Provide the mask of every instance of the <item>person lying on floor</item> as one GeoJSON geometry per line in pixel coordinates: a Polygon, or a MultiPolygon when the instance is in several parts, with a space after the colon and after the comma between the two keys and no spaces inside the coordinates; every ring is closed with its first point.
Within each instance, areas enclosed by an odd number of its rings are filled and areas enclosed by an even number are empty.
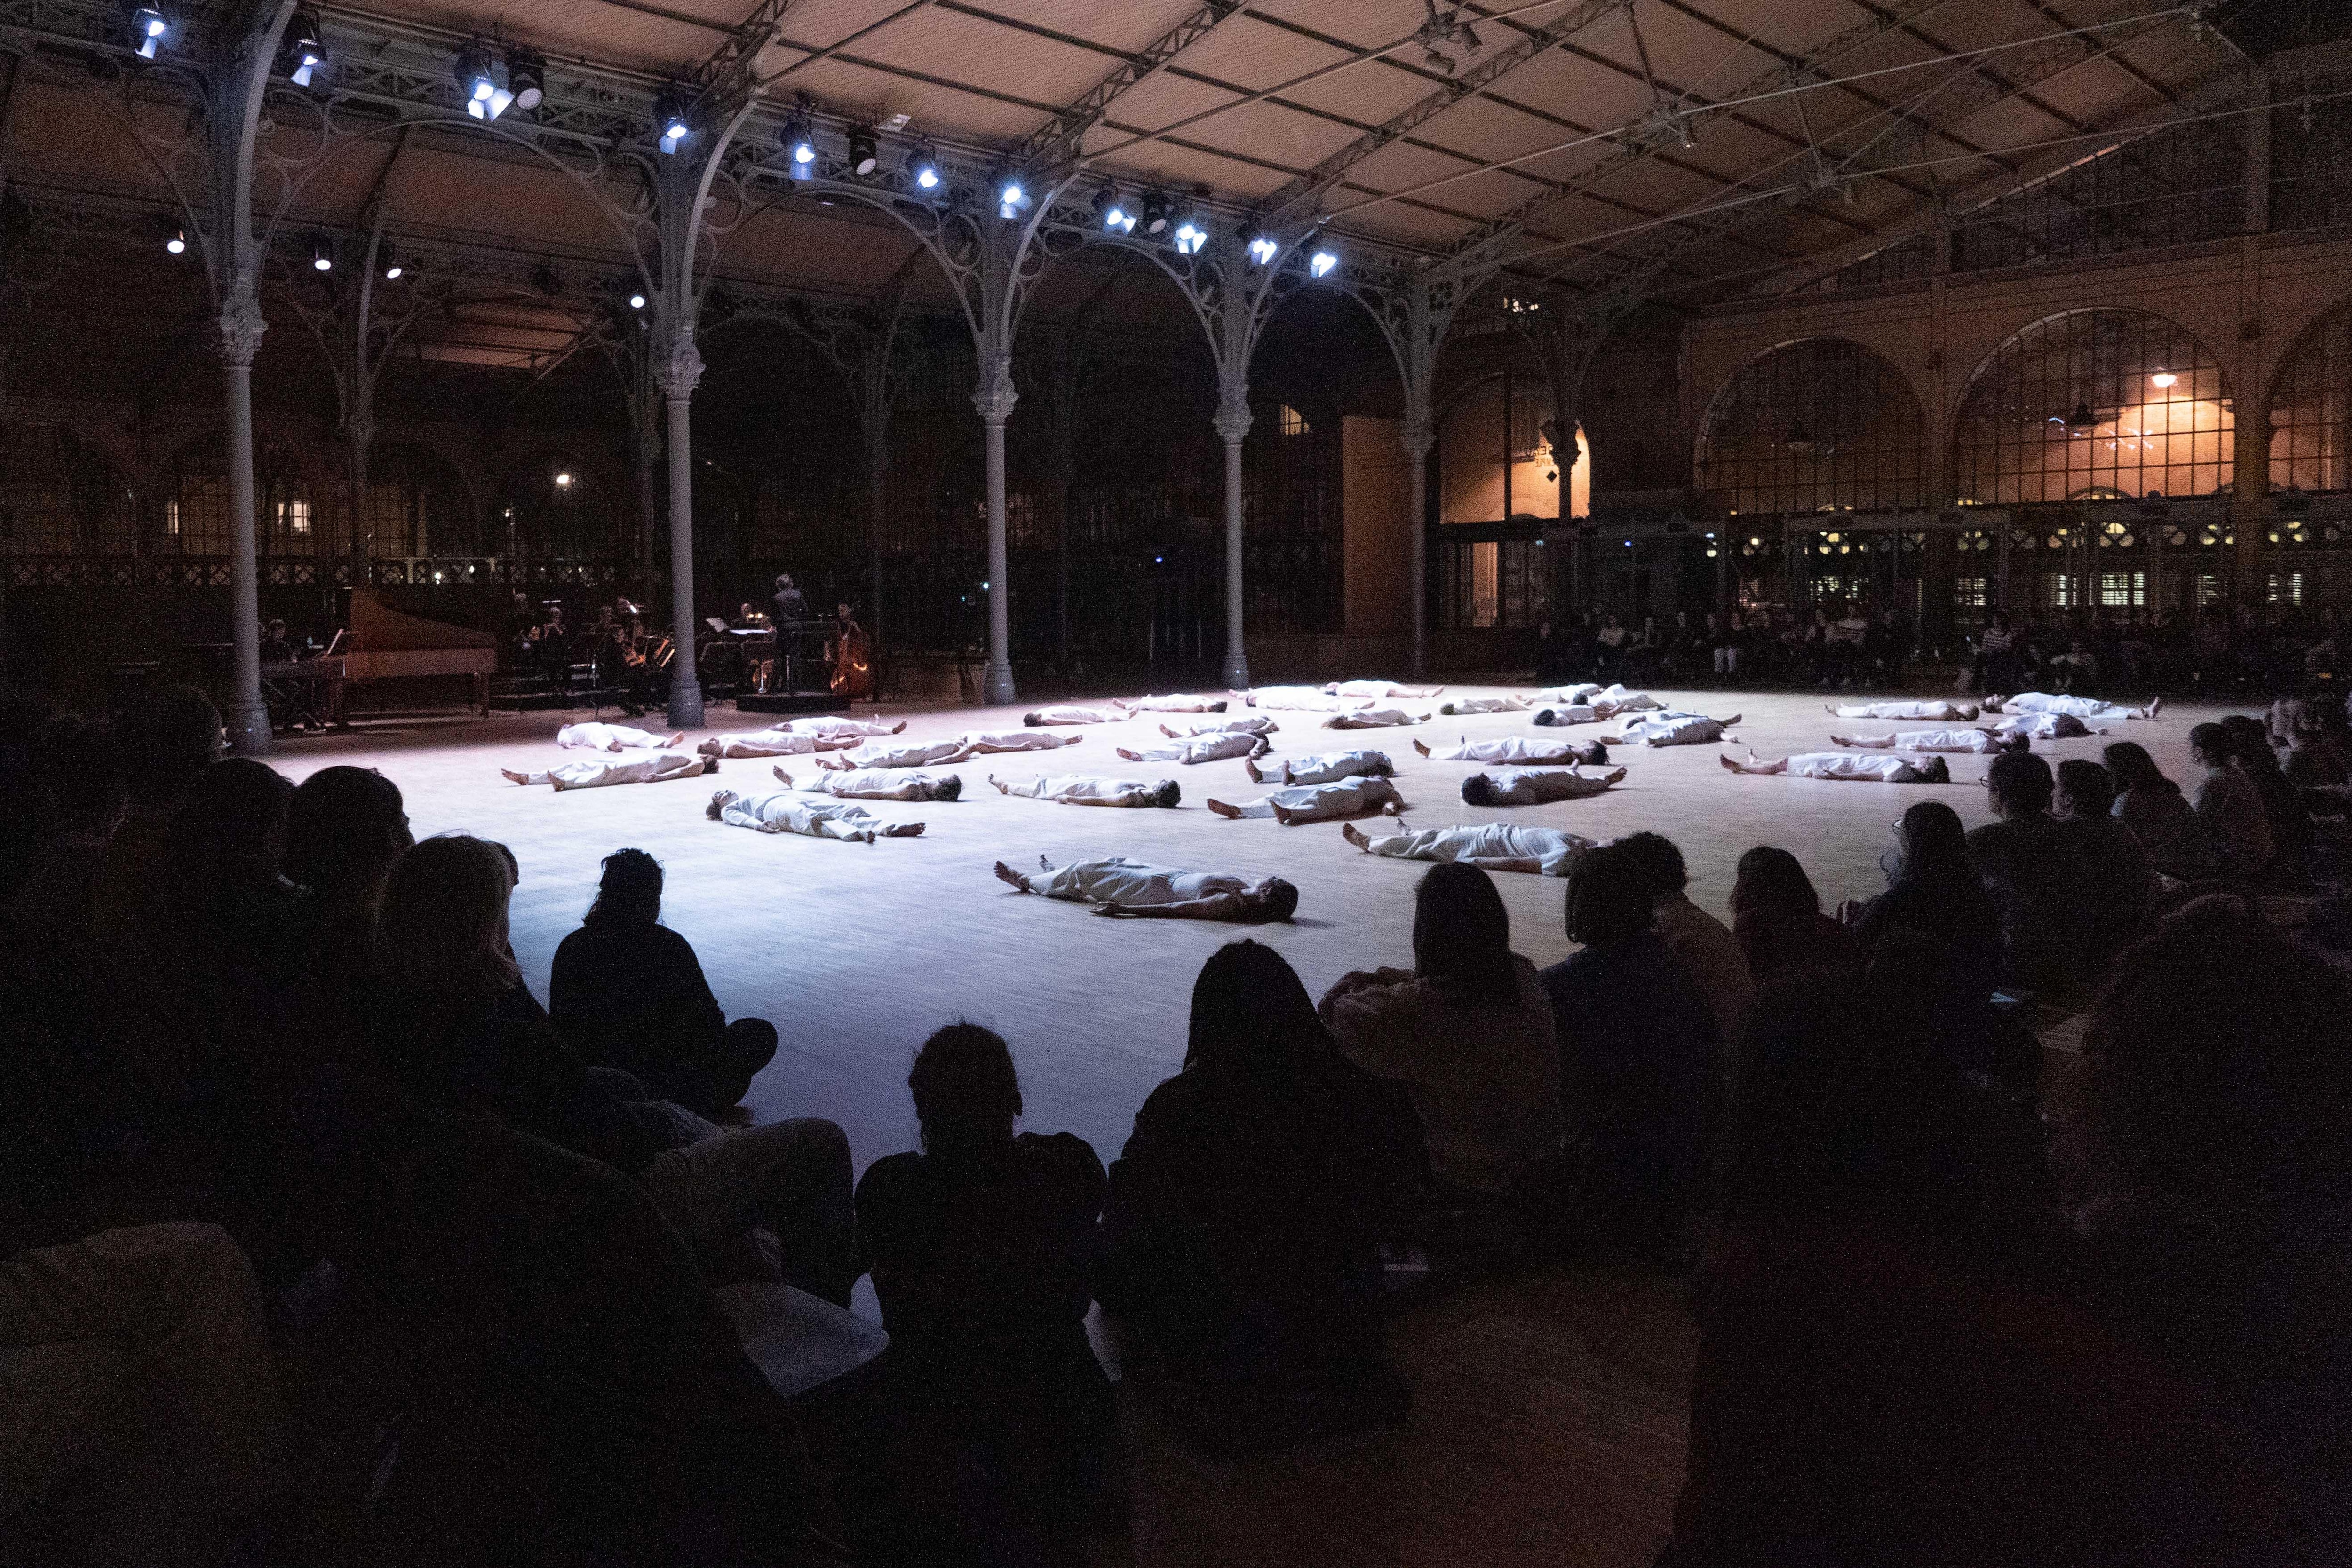
{"type": "Polygon", "coordinates": [[[1179,728],[1163,722],[1159,727],[1163,735],[1172,739],[1183,739],[1218,734],[1241,734],[1269,736],[1278,731],[1278,724],[1271,718],[1254,716],[1199,722],[1179,728]]]}
{"type": "Polygon", "coordinates": [[[1528,700],[1532,704],[1569,709],[1591,708],[1596,717],[1606,718],[1625,712],[1661,709],[1664,705],[1649,694],[1633,691],[1618,683],[1604,686],[1591,683],[1581,683],[1538,692],[1528,700]]]}
{"type": "Polygon", "coordinates": [[[1397,707],[1372,707],[1337,714],[1322,722],[1320,727],[1336,730],[1401,727],[1426,723],[1430,716],[1426,714],[1415,716],[1397,707]]]}
{"type": "Polygon", "coordinates": [[[1947,783],[1952,782],[1948,765],[1940,756],[1928,756],[1923,761],[1895,754],[1867,757],[1843,753],[1801,754],[1777,759],[1760,759],[1751,751],[1744,763],[1727,755],[1717,758],[1724,768],[1736,774],[1791,776],[1829,780],[1868,781],[1895,784],[1947,783]]]}
{"type": "Polygon", "coordinates": [[[1112,699],[1112,706],[1126,712],[1223,713],[1228,706],[1228,697],[1192,694],[1171,694],[1163,695],[1150,695],[1135,700],[1112,699]]]}
{"type": "Polygon", "coordinates": [[[1402,698],[1431,698],[1441,695],[1445,688],[1442,685],[1406,685],[1385,680],[1354,680],[1327,684],[1321,689],[1328,695],[1343,697],[1382,699],[1402,698]]]}
{"type": "Polygon", "coordinates": [[[1606,744],[1599,740],[1579,742],[1544,737],[1507,737],[1474,742],[1465,737],[1455,747],[1435,751],[1416,737],[1412,744],[1422,756],[1438,760],[1525,765],[1585,764],[1602,767],[1609,760],[1606,744]]]}
{"type": "Polygon", "coordinates": [[[1318,686],[1287,685],[1255,688],[1246,695],[1246,703],[1252,707],[1263,710],[1318,712],[1342,712],[1370,706],[1373,699],[1368,696],[1340,696],[1318,686]]]}
{"type": "Polygon", "coordinates": [[[2123,706],[2091,698],[2032,692],[1988,698],[1984,706],[1986,712],[2042,713],[2064,715],[2086,721],[2154,720],[2159,716],[2163,699],[2157,698],[2145,707],[2123,706]]]}
{"type": "Polygon", "coordinates": [[[2095,730],[2073,715],[2049,712],[2030,712],[2009,715],[2000,718],[1990,727],[1997,736],[2023,737],[2027,741],[2073,738],[2112,733],[2104,728],[2095,730]]]}
{"type": "Polygon", "coordinates": [[[559,747],[619,751],[625,749],[664,750],[680,746],[685,738],[682,731],[664,737],[629,727],[593,722],[565,725],[558,730],[554,742],[559,747]]]}
{"type": "Polygon", "coordinates": [[[919,837],[924,831],[925,823],[885,823],[856,805],[793,789],[747,797],[723,789],[713,795],[705,813],[709,820],[767,833],[792,833],[845,841],[872,843],[879,837],[919,837]]]}
{"type": "Polygon", "coordinates": [[[1931,699],[1833,705],[1827,709],[1836,717],[1950,722],[1974,721],[1981,711],[1989,711],[1993,705],[1931,699]]]}
{"type": "Polygon", "coordinates": [[[800,785],[778,765],[771,771],[786,788],[842,798],[884,800],[900,801],[954,801],[960,798],[962,784],[958,775],[939,776],[917,770],[866,768],[818,771],[807,785],[800,785]]]}
{"type": "Polygon", "coordinates": [[[2030,748],[2032,737],[2022,733],[2004,734],[1990,727],[1900,731],[1882,736],[1843,735],[1833,732],[1829,737],[1834,746],[1852,748],[1929,753],[1940,752],[1981,755],[2030,748]]]}
{"type": "Polygon", "coordinates": [[[903,732],[908,725],[904,718],[888,721],[877,719],[863,719],[843,715],[803,716],[779,723],[772,727],[815,737],[871,737],[893,735],[903,732]]]}
{"type": "Polygon", "coordinates": [[[1174,762],[1189,766],[1236,758],[1255,758],[1270,749],[1270,744],[1263,736],[1239,732],[1213,734],[1179,740],[1166,746],[1139,750],[1118,747],[1116,754],[1129,762],[1174,762]]]}
{"type": "Polygon", "coordinates": [[[696,749],[700,755],[733,759],[811,755],[822,750],[845,749],[860,745],[862,737],[852,736],[815,736],[776,727],[763,731],[724,734],[704,737],[696,749]]]}
{"type": "Polygon", "coordinates": [[[1742,721],[1742,714],[1720,719],[1692,713],[1661,711],[1622,719],[1615,729],[1600,737],[1607,745],[1643,745],[1653,747],[1712,744],[1721,740],[1731,727],[1742,721]]]}
{"type": "Polygon", "coordinates": [[[1111,779],[1085,776],[1043,776],[1029,780],[1008,783],[990,775],[987,781],[1003,794],[1070,804],[1122,808],[1176,808],[1181,802],[1181,786],[1173,779],[1149,780],[1111,779]]]}
{"type": "Polygon", "coordinates": [[[1175,870],[1116,857],[1079,861],[1056,869],[1041,855],[1039,873],[1022,873],[1000,861],[994,865],[997,877],[1024,893],[1088,904],[1100,915],[1261,923],[1291,919],[1299,896],[1294,884],[1273,876],[1254,883],[1237,876],[1175,870]]]}
{"type": "Polygon", "coordinates": [[[1262,768],[1253,759],[1244,761],[1244,769],[1255,783],[1275,782],[1285,788],[1336,782],[1350,777],[1389,777],[1394,773],[1392,761],[1385,752],[1367,749],[1303,756],[1262,768]]]}
{"type": "Polygon", "coordinates": [[[1513,695],[1493,697],[1453,699],[1442,704],[1437,710],[1438,714],[1448,716],[1465,716],[1496,713],[1525,711],[1532,706],[1528,699],[1513,695]]]}
{"type": "Polygon", "coordinates": [[[1364,852],[1383,857],[1433,862],[1461,862],[1485,870],[1565,877],[1576,860],[1594,846],[1595,841],[1556,829],[1496,822],[1481,825],[1458,825],[1371,837],[1351,823],[1341,825],[1344,840],[1364,852]]]}
{"type": "Polygon", "coordinates": [[[960,739],[975,755],[1055,749],[1081,743],[1086,738],[1082,734],[1060,735],[1045,729],[1024,729],[1006,732],[966,732],[960,739]]]}
{"type": "Polygon", "coordinates": [[[1484,807],[1536,805],[1580,799],[1602,793],[1626,776],[1622,766],[1601,775],[1586,775],[1575,767],[1546,768],[1501,768],[1472,774],[1461,784],[1461,797],[1466,804],[1484,807]]]}
{"type": "Polygon", "coordinates": [[[1115,709],[1105,709],[1074,706],[1054,706],[1025,713],[1023,721],[1028,727],[1079,726],[1119,722],[1130,716],[1115,709]]]}
{"type": "Polygon", "coordinates": [[[665,781],[717,772],[719,758],[667,753],[626,762],[605,759],[604,756],[566,763],[543,770],[499,769],[502,777],[516,784],[527,786],[548,785],[558,790],[665,781]]]}
{"type": "Polygon", "coordinates": [[[827,769],[918,768],[967,761],[975,752],[970,737],[958,736],[928,741],[887,744],[871,740],[851,750],[833,755],[817,754],[813,759],[817,767],[827,769]]]}
{"type": "Polygon", "coordinates": [[[1398,816],[1406,809],[1393,784],[1385,777],[1356,776],[1326,783],[1280,789],[1258,799],[1235,804],[1210,798],[1205,803],[1210,810],[1230,820],[1271,817],[1286,827],[1381,812],[1398,816]]]}

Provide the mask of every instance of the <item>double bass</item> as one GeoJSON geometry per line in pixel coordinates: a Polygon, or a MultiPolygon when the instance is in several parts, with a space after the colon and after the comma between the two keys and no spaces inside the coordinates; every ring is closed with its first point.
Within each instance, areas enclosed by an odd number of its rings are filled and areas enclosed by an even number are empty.
{"type": "Polygon", "coordinates": [[[854,701],[871,699],[873,693],[870,640],[845,606],[841,607],[838,632],[826,648],[826,657],[830,668],[829,689],[836,695],[854,701]]]}

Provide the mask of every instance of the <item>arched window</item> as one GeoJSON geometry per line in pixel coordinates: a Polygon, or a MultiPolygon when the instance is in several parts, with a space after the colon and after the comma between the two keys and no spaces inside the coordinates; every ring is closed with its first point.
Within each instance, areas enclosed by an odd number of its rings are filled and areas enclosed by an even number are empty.
{"type": "Polygon", "coordinates": [[[0,424],[0,555],[127,554],[133,547],[133,531],[122,488],[104,455],[62,427],[0,424]]]}
{"type": "Polygon", "coordinates": [[[1782,344],[1740,368],[1716,395],[1697,447],[1697,483],[1728,510],[1740,513],[1788,513],[1920,507],[1926,503],[1926,423],[1916,397],[1895,370],[1867,350],[1843,339],[1815,338],[1782,344]]]}
{"type": "Polygon", "coordinates": [[[2005,504],[2055,502],[2093,495],[2188,497],[2212,493],[2229,481],[2233,452],[2233,417],[2217,363],[2190,332],[2164,318],[2144,311],[2100,309],[2072,312],[2038,322],[2011,338],[1979,368],[1960,405],[1955,436],[1955,486],[1962,503],[2005,504]]]}
{"type": "Polygon", "coordinates": [[[1551,442],[1557,432],[1548,383],[1539,378],[1497,376],[1472,388],[1441,414],[1437,433],[1436,473],[1439,482],[1439,519],[1445,524],[1494,523],[1516,518],[1589,516],[1591,469],[1589,447],[1580,425],[1574,432],[1576,460],[1563,468],[1551,442]]]}
{"type": "MultiPolygon", "coordinates": [[[[232,550],[232,492],[227,476],[226,440],[216,436],[193,442],[174,458],[173,485],[165,498],[163,547],[167,552],[195,556],[226,556],[232,550]]],[[[256,544],[259,557],[304,557],[331,552],[327,526],[303,472],[281,448],[267,443],[256,446],[255,464],[256,544]]]]}
{"type": "Polygon", "coordinates": [[[2352,301],[2334,308],[2302,333],[2278,371],[2271,399],[2270,485],[2274,490],[2293,487],[2306,491],[2344,491],[2352,488],[2352,301]]]}
{"type": "Polygon", "coordinates": [[[478,554],[478,540],[467,517],[463,487],[447,463],[431,452],[413,445],[388,445],[370,456],[367,494],[361,515],[361,549],[376,559],[478,554]]]}
{"type": "Polygon", "coordinates": [[[1307,420],[1297,409],[1286,403],[1280,406],[1278,413],[1278,433],[1285,436],[1301,436],[1310,434],[1310,428],[1307,420]]]}
{"type": "Polygon", "coordinates": [[[507,477],[498,517],[493,518],[494,538],[489,553],[533,559],[594,559],[614,553],[625,544],[612,525],[626,498],[604,493],[609,487],[599,475],[568,454],[555,453],[538,456],[507,477]]]}

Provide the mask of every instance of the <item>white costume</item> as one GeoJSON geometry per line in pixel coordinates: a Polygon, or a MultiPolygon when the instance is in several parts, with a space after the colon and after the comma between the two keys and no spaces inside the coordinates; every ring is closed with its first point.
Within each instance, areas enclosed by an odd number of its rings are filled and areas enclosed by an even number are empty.
{"type": "Polygon", "coordinates": [[[1538,713],[1532,722],[1538,727],[1559,727],[1596,722],[1604,716],[1589,705],[1563,705],[1543,709],[1538,713]]]}
{"type": "Polygon", "coordinates": [[[1284,761],[1279,778],[1285,786],[1306,786],[1333,782],[1351,777],[1385,777],[1393,774],[1393,764],[1387,753],[1376,750],[1353,750],[1334,753],[1309,755],[1284,761]]]}
{"type": "Polygon", "coordinates": [[[2052,712],[2026,712],[2000,718],[1992,727],[2002,736],[2023,736],[2032,740],[2052,740],[2081,737],[2095,734],[2109,733],[2104,729],[2093,730],[2079,717],[2068,713],[2052,712]]]}
{"type": "Polygon", "coordinates": [[[1613,685],[1595,692],[1584,700],[1601,716],[1604,718],[1629,712],[1663,710],[1665,705],[1649,694],[1629,690],[1621,684],[1613,685]]]}
{"type": "Polygon", "coordinates": [[[1355,680],[1328,684],[1321,689],[1330,695],[1377,699],[1398,698],[1428,698],[1443,694],[1444,686],[1404,685],[1385,680],[1355,680]]]}
{"type": "Polygon", "coordinates": [[[1916,752],[1942,752],[1979,755],[1991,754],[2005,749],[2000,737],[1986,730],[1972,728],[1939,730],[1911,730],[1876,737],[1831,735],[1832,741],[1840,746],[1882,750],[1888,749],[1916,752]]]}
{"type": "Polygon", "coordinates": [[[803,735],[831,738],[876,737],[898,734],[906,728],[906,720],[886,721],[834,716],[815,716],[794,718],[772,727],[803,735]]]}
{"type": "Polygon", "coordinates": [[[1979,716],[1979,706],[1974,703],[1956,703],[1941,700],[1925,700],[1852,704],[1834,706],[1832,711],[1837,717],[1948,722],[1971,722],[1979,716]]]}
{"type": "Polygon", "coordinates": [[[661,750],[677,743],[682,737],[656,735],[629,727],[592,722],[562,726],[558,731],[554,742],[559,747],[605,750],[640,749],[661,750]]]}
{"type": "Polygon", "coordinates": [[[701,758],[672,753],[624,762],[597,758],[565,763],[551,768],[523,773],[501,770],[513,782],[527,785],[551,785],[557,790],[573,789],[659,781],[702,775],[707,768],[701,758]]]}
{"type": "Polygon", "coordinates": [[[858,806],[826,796],[796,790],[787,790],[730,800],[722,805],[719,820],[727,824],[770,833],[787,832],[848,841],[872,842],[884,832],[885,824],[858,806]]]}
{"type": "Polygon", "coordinates": [[[2087,721],[2105,720],[2146,720],[2156,716],[2153,709],[2110,705],[2096,699],[2030,692],[2001,698],[1998,705],[1988,705],[1989,711],[2059,714],[2087,721]]]}
{"type": "Polygon", "coordinates": [[[1172,780],[1118,779],[1079,776],[1046,776],[1025,781],[1007,783],[991,779],[1003,793],[1069,804],[1131,808],[1150,807],[1173,803],[1177,787],[1172,780]]]}
{"type": "Polygon", "coordinates": [[[1591,699],[1605,688],[1595,683],[1580,683],[1535,693],[1530,700],[1535,704],[1574,706],[1590,705],[1591,699]]]}
{"type": "Polygon", "coordinates": [[[1862,756],[1846,753],[1798,754],[1783,759],[1779,765],[1734,764],[1736,771],[1780,773],[1817,779],[1879,782],[1895,784],[1932,782],[1921,767],[1899,754],[1862,756]]]}
{"type": "Polygon", "coordinates": [[[1516,696],[1456,699],[1441,705],[1437,713],[1449,716],[1464,716],[1494,713],[1524,711],[1531,706],[1527,699],[1516,696]]]}
{"type": "Polygon", "coordinates": [[[1012,732],[968,732],[961,737],[962,744],[974,755],[1055,749],[1080,743],[1085,737],[1080,735],[1063,736],[1038,729],[1024,729],[1012,732]]]}
{"type": "Polygon", "coordinates": [[[1426,722],[1430,715],[1413,716],[1398,707],[1374,707],[1338,714],[1323,721],[1321,727],[1339,730],[1408,726],[1426,722]]]}
{"type": "Polygon", "coordinates": [[[1610,745],[1641,744],[1653,747],[1714,743],[1721,739],[1729,725],[1738,719],[1719,720],[1703,715],[1664,711],[1624,719],[1614,732],[1601,737],[1610,745]]]}
{"type": "Polygon", "coordinates": [[[857,737],[847,736],[815,736],[779,727],[763,731],[729,734],[707,737],[697,747],[699,754],[731,758],[807,755],[822,750],[847,748],[859,743],[857,737]]]}
{"type": "Polygon", "coordinates": [[[1114,706],[1131,712],[1150,711],[1185,713],[1223,713],[1228,706],[1228,697],[1185,694],[1171,694],[1164,695],[1150,695],[1130,701],[1114,699],[1114,706]]]}
{"type": "Polygon", "coordinates": [[[1042,708],[1024,715],[1024,723],[1028,726],[1076,726],[1119,722],[1129,716],[1122,712],[1070,706],[1057,706],[1042,708]]]}
{"type": "Polygon", "coordinates": [[[905,769],[856,768],[845,771],[819,771],[805,783],[795,785],[779,770],[780,779],[792,788],[838,797],[907,801],[926,801],[956,798],[961,791],[961,779],[955,775],[941,776],[905,769]]]}
{"type": "Polygon", "coordinates": [[[1268,717],[1251,716],[1194,724],[1181,728],[1173,727],[1164,723],[1160,726],[1162,734],[1171,738],[1185,738],[1219,734],[1270,735],[1278,731],[1278,723],[1268,717]]]}
{"type": "Polygon", "coordinates": [[[1246,695],[1250,706],[1266,710],[1284,710],[1333,713],[1369,707],[1373,700],[1369,697],[1347,697],[1333,695],[1319,687],[1293,685],[1257,688],[1246,695]]]}
{"type": "Polygon", "coordinates": [[[1365,852],[1393,858],[1438,862],[1455,861],[1481,863],[1509,862],[1522,864],[1495,869],[1523,869],[1530,863],[1543,875],[1565,877],[1577,859],[1592,847],[1595,841],[1563,831],[1540,827],[1494,823],[1446,827],[1372,838],[1364,844],[1365,852]]]}
{"type": "Polygon", "coordinates": [[[890,744],[870,741],[835,758],[823,758],[820,765],[835,768],[916,768],[968,760],[974,751],[965,737],[952,737],[926,742],[890,744]]]}
{"type": "Polygon", "coordinates": [[[1564,768],[1497,768],[1470,775],[1461,786],[1465,802],[1471,802],[1482,783],[1488,798],[1473,803],[1493,806],[1528,806],[1584,798],[1604,792],[1623,774],[1621,768],[1609,776],[1588,776],[1572,767],[1564,768]]]}
{"type": "Polygon", "coordinates": [[[1118,857],[1078,862],[1023,879],[1027,891],[1049,897],[1092,904],[1114,903],[1124,905],[1160,905],[1195,901],[1221,894],[1238,895],[1248,891],[1251,884],[1240,877],[1159,867],[1118,857]]]}
{"type": "Polygon", "coordinates": [[[1453,747],[1429,753],[1436,760],[1522,765],[1567,764],[1593,759],[1592,747],[1598,743],[1511,737],[1473,742],[1465,737],[1453,747]]]}
{"type": "Polygon", "coordinates": [[[1185,739],[1170,745],[1139,751],[1120,747],[1117,754],[1126,760],[1142,762],[1172,762],[1193,765],[1224,759],[1256,756],[1268,747],[1263,737],[1244,734],[1215,734],[1185,739]]]}
{"type": "Polygon", "coordinates": [[[1293,825],[1352,817],[1391,808],[1401,810],[1403,803],[1391,781],[1383,777],[1360,776],[1326,783],[1282,789],[1253,800],[1232,805],[1233,811],[1244,818],[1276,818],[1278,807],[1281,819],[1293,825]]]}

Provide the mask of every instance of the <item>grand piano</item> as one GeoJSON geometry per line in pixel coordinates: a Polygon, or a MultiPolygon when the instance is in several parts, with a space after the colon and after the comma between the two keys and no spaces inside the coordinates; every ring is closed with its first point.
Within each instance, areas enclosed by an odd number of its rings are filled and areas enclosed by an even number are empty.
{"type": "Polygon", "coordinates": [[[491,634],[395,611],[369,591],[352,591],[347,629],[338,635],[328,654],[341,660],[344,683],[466,674],[473,679],[473,706],[487,713],[489,679],[497,666],[498,643],[491,634]]]}

